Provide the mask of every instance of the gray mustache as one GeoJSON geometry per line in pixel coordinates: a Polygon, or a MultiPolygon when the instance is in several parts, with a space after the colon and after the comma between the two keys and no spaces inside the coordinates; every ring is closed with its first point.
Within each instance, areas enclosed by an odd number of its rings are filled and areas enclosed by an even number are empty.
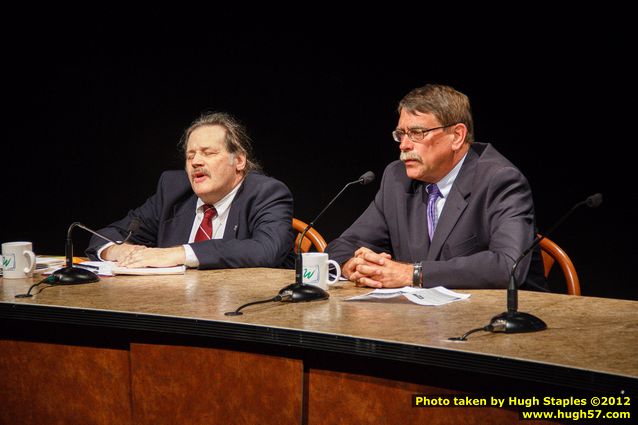
{"type": "Polygon", "coordinates": [[[202,168],[196,168],[198,169],[194,169],[191,173],[191,175],[194,175],[198,173],[202,173],[208,176],[210,176],[210,174],[206,169],[202,168]]]}
{"type": "Polygon", "coordinates": [[[415,160],[419,162],[422,162],[422,158],[417,153],[413,152],[401,152],[400,155],[400,160],[402,161],[411,160],[415,160]]]}

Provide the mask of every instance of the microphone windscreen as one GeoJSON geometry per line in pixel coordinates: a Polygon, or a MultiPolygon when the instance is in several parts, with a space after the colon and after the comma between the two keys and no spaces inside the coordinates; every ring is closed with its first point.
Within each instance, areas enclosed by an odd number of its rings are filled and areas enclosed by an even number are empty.
{"type": "Polygon", "coordinates": [[[371,171],[368,171],[362,175],[359,179],[362,185],[366,185],[372,182],[375,178],[375,174],[371,171]]]}
{"type": "Polygon", "coordinates": [[[590,196],[586,199],[586,205],[591,208],[595,208],[601,205],[603,199],[601,193],[597,193],[590,196]]]}
{"type": "Polygon", "coordinates": [[[129,232],[134,233],[138,230],[141,224],[141,221],[137,218],[133,218],[130,223],[128,229],[129,232]]]}

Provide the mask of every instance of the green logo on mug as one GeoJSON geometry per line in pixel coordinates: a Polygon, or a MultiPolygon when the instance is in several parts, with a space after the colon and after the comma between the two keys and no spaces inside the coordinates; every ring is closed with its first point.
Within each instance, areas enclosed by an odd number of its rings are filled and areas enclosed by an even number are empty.
{"type": "Polygon", "coordinates": [[[304,267],[303,274],[303,279],[305,283],[315,283],[319,282],[319,267],[317,264],[316,266],[304,267]]]}
{"type": "Polygon", "coordinates": [[[8,255],[4,255],[2,258],[2,266],[4,270],[11,271],[15,270],[15,257],[12,253],[8,255]]]}

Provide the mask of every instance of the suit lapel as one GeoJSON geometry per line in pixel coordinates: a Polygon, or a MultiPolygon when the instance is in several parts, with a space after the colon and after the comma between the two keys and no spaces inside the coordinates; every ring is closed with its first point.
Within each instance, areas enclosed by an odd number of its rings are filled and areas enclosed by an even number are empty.
{"type": "Polygon", "coordinates": [[[223,240],[228,240],[237,239],[237,235],[239,231],[239,226],[240,212],[242,211],[244,202],[243,192],[244,192],[246,180],[249,179],[250,174],[245,177],[245,178],[238,190],[231,204],[227,219],[226,225],[224,231],[223,240]]]}
{"type": "Polygon", "coordinates": [[[427,195],[425,195],[425,185],[415,181],[411,186],[411,190],[407,193],[405,214],[404,219],[408,226],[399,226],[399,228],[404,229],[401,233],[402,237],[407,237],[411,260],[414,261],[424,258],[429,248],[430,242],[427,236],[427,195]]]}
{"type": "Polygon", "coordinates": [[[478,156],[472,149],[470,149],[449,193],[437,224],[427,257],[428,260],[436,260],[439,256],[442,248],[468,204],[467,198],[470,194],[475,173],[476,163],[478,156]]]}
{"type": "Polygon", "coordinates": [[[237,239],[237,233],[239,230],[239,213],[241,209],[238,205],[237,198],[235,198],[232,203],[230,209],[228,216],[226,225],[224,231],[223,240],[228,240],[237,239]]]}
{"type": "Polygon", "coordinates": [[[173,209],[173,216],[165,220],[163,224],[165,234],[164,235],[164,246],[170,246],[179,245],[187,243],[190,235],[195,217],[197,197],[193,195],[184,202],[177,204],[173,209]]]}
{"type": "Polygon", "coordinates": [[[444,243],[447,239],[458,220],[467,206],[467,203],[465,199],[453,186],[448,196],[436,227],[427,257],[428,260],[435,260],[439,255],[444,243]]]}

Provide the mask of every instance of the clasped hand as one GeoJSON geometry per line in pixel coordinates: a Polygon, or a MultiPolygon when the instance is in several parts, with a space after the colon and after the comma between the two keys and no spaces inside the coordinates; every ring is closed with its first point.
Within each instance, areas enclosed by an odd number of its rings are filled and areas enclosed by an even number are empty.
{"type": "Polygon", "coordinates": [[[377,288],[390,288],[406,286],[412,284],[413,265],[402,263],[392,260],[391,255],[387,253],[377,253],[365,247],[361,247],[355,252],[354,256],[345,263],[342,268],[342,274],[358,286],[367,286],[377,288]]]}

